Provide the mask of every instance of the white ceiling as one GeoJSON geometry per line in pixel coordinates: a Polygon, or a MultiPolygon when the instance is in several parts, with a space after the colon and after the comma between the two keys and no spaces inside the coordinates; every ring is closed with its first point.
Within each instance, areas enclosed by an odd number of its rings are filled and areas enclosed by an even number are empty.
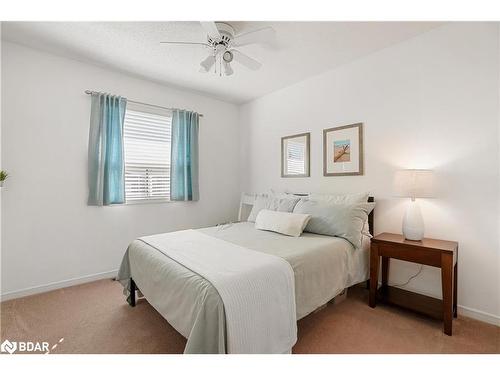
{"type": "Polygon", "coordinates": [[[206,35],[198,22],[2,22],[2,39],[48,51],[56,54],[113,68],[159,82],[206,93],[221,99],[237,103],[242,103],[302,80],[427,31],[443,24],[434,22],[230,22],[237,34],[271,25],[277,32],[276,46],[250,45],[238,49],[263,63],[263,67],[257,71],[251,71],[233,62],[234,76],[222,76],[199,72],[199,62],[209,54],[204,46],[176,46],[160,44],[160,41],[170,40],[206,42],[206,35]]]}

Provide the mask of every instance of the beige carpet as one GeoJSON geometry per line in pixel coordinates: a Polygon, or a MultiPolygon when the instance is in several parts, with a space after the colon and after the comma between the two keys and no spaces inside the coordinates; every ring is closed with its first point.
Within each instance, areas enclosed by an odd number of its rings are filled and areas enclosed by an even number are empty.
{"type": "MultiPolygon", "coordinates": [[[[139,300],[135,308],[129,307],[125,302],[120,283],[109,280],[103,280],[19,299],[3,302],[1,306],[1,341],[8,339],[12,341],[47,341],[51,346],[64,338],[52,353],[182,353],[186,341],[144,300],[139,300]]],[[[453,337],[443,335],[441,322],[400,309],[381,305],[374,309],[367,306],[367,290],[357,287],[350,290],[345,301],[337,305],[330,304],[325,308],[299,321],[299,337],[293,353],[500,353],[500,328],[461,316],[453,321],[453,337]]]]}

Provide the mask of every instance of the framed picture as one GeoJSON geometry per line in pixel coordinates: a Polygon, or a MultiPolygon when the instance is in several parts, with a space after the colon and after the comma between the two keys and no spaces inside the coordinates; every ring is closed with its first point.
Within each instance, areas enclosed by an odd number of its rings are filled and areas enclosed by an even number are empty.
{"type": "Polygon", "coordinates": [[[323,130],[323,176],[338,176],[363,175],[363,123],[349,125],[326,129],[323,130]]]}
{"type": "Polygon", "coordinates": [[[310,177],[310,133],[302,133],[281,138],[281,177],[310,177]]]}

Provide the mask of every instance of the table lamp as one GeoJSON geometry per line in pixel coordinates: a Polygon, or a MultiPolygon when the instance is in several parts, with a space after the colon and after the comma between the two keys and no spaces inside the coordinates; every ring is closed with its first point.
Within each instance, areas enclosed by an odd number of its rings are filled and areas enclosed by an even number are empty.
{"type": "Polygon", "coordinates": [[[412,198],[404,216],[402,228],[404,237],[408,240],[419,241],[424,237],[424,221],[416,198],[433,198],[433,171],[424,169],[405,169],[403,170],[398,170],[395,175],[395,195],[398,197],[412,198]]]}

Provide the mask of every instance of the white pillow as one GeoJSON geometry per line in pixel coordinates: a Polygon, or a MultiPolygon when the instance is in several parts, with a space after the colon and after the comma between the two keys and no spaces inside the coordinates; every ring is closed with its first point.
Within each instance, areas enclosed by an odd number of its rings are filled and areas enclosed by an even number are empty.
{"type": "Polygon", "coordinates": [[[255,222],[258,214],[262,209],[284,212],[292,212],[295,206],[300,199],[299,197],[283,197],[272,195],[258,195],[255,200],[251,211],[248,217],[247,221],[251,222],[255,222]]]}
{"type": "Polygon", "coordinates": [[[363,203],[367,202],[370,193],[347,194],[341,195],[343,194],[322,194],[310,193],[308,197],[310,200],[321,201],[330,204],[348,204],[363,203]]]}
{"type": "Polygon", "coordinates": [[[300,214],[262,209],[258,214],[255,223],[255,228],[262,230],[266,230],[275,232],[290,236],[299,237],[303,231],[312,216],[308,214],[300,214]]]}

